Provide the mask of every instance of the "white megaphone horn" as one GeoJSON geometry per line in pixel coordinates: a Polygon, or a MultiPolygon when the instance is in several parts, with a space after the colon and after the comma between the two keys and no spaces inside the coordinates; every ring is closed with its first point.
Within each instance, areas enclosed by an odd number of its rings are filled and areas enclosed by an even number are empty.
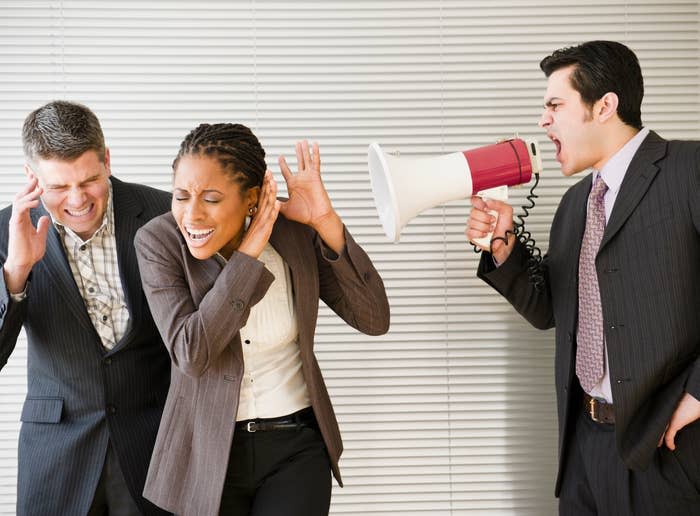
{"type": "MultiPolygon", "coordinates": [[[[375,203],[383,229],[389,239],[398,243],[401,230],[412,218],[427,209],[454,200],[467,198],[474,194],[498,200],[507,200],[507,187],[528,183],[533,173],[540,174],[542,167],[537,140],[524,140],[516,138],[491,145],[435,157],[421,158],[404,158],[385,153],[377,143],[370,144],[368,154],[370,177],[375,203]]],[[[491,234],[477,242],[485,248],[490,248],[491,234]]]]}

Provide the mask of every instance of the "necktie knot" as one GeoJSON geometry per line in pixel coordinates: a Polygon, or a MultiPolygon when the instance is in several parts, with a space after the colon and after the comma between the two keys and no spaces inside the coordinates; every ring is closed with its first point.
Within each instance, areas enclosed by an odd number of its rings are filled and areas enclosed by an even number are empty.
{"type": "Polygon", "coordinates": [[[591,192],[589,196],[591,201],[595,200],[598,203],[602,203],[604,196],[608,189],[608,186],[605,182],[599,173],[593,185],[591,192]]]}

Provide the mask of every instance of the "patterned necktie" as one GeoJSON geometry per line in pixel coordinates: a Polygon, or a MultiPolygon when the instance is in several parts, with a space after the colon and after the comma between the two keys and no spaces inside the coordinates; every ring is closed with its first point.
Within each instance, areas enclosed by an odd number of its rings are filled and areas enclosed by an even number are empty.
{"type": "Polygon", "coordinates": [[[590,393],[603,377],[604,373],[604,342],[602,309],[595,260],[603,235],[606,221],[605,217],[604,196],[608,188],[599,174],[589,194],[586,224],[579,259],[578,286],[578,320],[576,366],[576,373],[584,390],[590,393]]]}

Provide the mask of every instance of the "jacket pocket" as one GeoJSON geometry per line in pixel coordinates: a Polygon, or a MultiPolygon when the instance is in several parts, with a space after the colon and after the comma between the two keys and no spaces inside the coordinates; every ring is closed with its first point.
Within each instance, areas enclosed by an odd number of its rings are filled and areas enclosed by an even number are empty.
{"type": "Polygon", "coordinates": [[[20,419],[23,422],[46,423],[59,423],[61,419],[63,406],[63,398],[44,398],[28,397],[24,403],[20,419]]]}

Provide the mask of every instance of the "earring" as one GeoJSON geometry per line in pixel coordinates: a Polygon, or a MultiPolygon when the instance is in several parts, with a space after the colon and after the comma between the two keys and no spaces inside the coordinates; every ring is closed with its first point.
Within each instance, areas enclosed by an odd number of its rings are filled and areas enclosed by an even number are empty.
{"type": "Polygon", "coordinates": [[[256,213],[257,209],[257,206],[252,206],[248,208],[248,213],[251,217],[252,216],[256,213]]]}

